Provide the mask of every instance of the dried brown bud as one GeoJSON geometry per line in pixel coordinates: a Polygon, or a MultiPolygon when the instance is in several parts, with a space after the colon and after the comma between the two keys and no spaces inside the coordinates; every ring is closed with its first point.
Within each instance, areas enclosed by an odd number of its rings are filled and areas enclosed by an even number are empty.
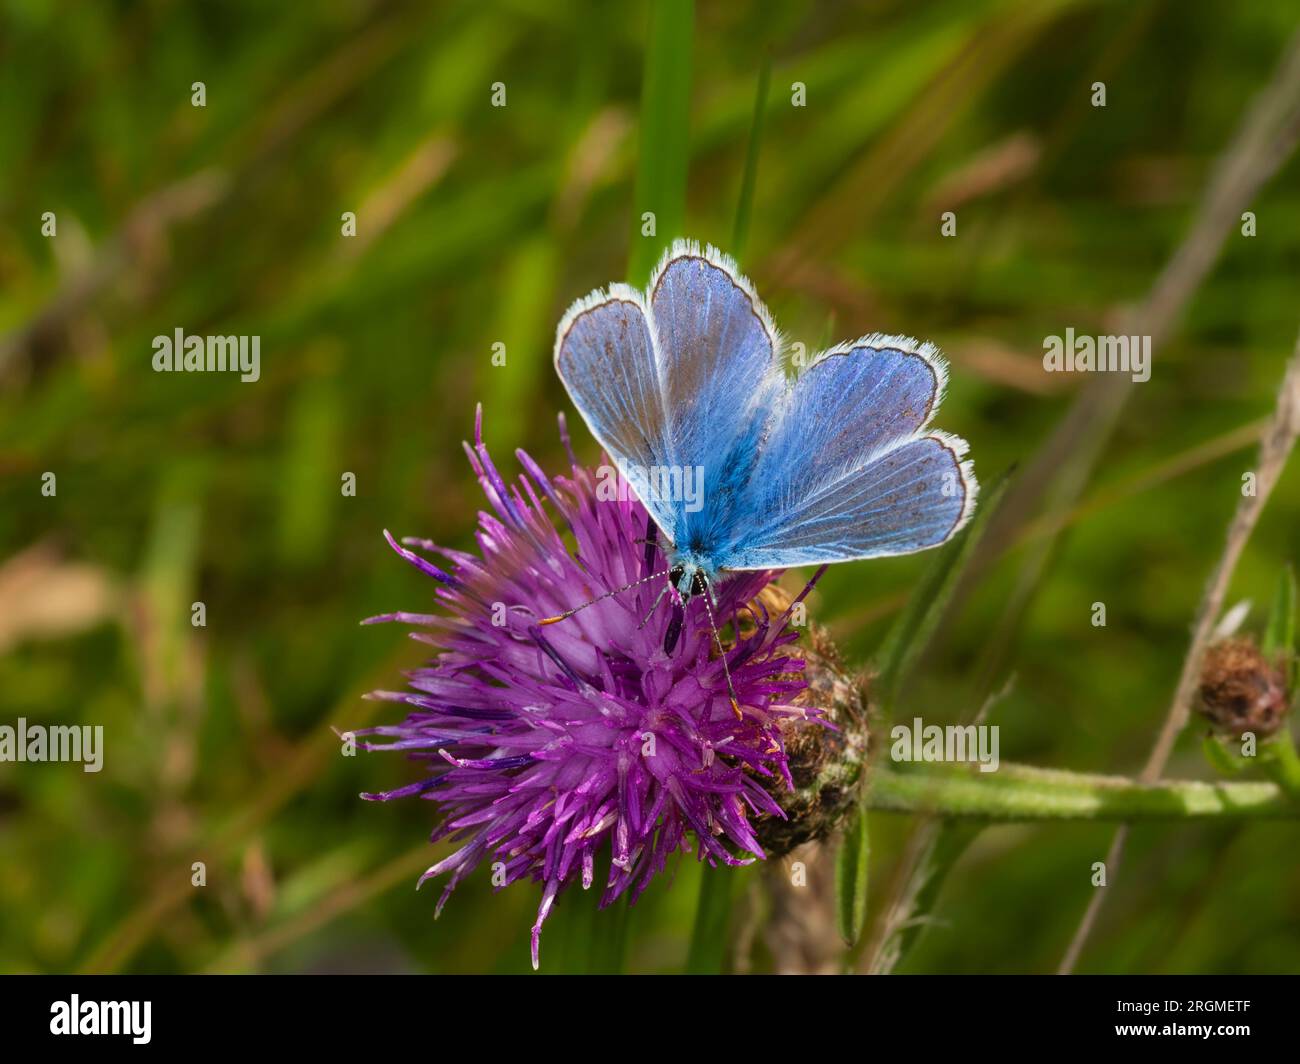
{"type": "MultiPolygon", "coordinates": [[[[790,652],[804,659],[807,686],[794,703],[822,709],[834,729],[814,720],[786,722],[782,728],[794,790],[790,790],[781,779],[763,778],[762,783],[786,814],[787,820],[765,815],[754,820],[755,833],[769,858],[782,856],[804,843],[826,837],[838,827],[855,800],[867,755],[867,708],[863,682],[842,670],[834,647],[824,631],[811,624],[790,652]]],[[[789,607],[790,597],[778,587],[770,586],[760,597],[763,606],[773,617],[789,607]]]]}
{"type": "Polygon", "coordinates": [[[1274,735],[1282,725],[1289,703],[1289,694],[1284,673],[1277,663],[1270,661],[1250,638],[1234,638],[1212,645],[1205,653],[1198,692],[1197,708],[1220,733],[1235,737],[1251,732],[1262,738],[1274,735]]]}

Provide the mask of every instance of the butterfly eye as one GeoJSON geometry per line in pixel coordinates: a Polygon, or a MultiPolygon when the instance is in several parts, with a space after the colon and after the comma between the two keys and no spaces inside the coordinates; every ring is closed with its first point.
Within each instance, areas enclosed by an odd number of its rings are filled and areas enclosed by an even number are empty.
{"type": "Polygon", "coordinates": [[[668,574],[670,583],[676,586],[680,581],[684,574],[684,566],[679,564],[672,567],[668,574]]]}
{"type": "Polygon", "coordinates": [[[697,596],[704,595],[706,590],[706,584],[704,576],[702,572],[697,571],[693,577],[691,589],[692,596],[697,596]]]}

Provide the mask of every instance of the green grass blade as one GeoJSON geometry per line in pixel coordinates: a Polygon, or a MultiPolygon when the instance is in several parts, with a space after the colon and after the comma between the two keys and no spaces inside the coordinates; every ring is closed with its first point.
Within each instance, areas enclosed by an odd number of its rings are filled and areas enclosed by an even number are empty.
{"type": "Polygon", "coordinates": [[[1294,568],[1288,564],[1280,576],[1272,604],[1263,641],[1263,652],[1271,658],[1280,653],[1291,659],[1295,651],[1295,608],[1296,592],[1294,568]]]}
{"type": "Polygon", "coordinates": [[[907,958],[924,932],[933,921],[933,912],[950,871],[982,829],[982,825],[949,820],[936,825],[932,837],[911,884],[907,918],[896,925],[893,936],[882,953],[885,965],[880,972],[894,971],[907,958]]]}
{"type": "Polygon", "coordinates": [[[734,888],[738,877],[735,869],[722,867],[716,868],[703,867],[701,871],[699,895],[686,964],[686,974],[718,974],[724,970],[734,888]]]}
{"type": "Polygon", "coordinates": [[[849,947],[856,945],[865,922],[868,894],[869,838],[867,810],[859,807],[844,833],[836,856],[836,916],[839,933],[849,947]]]}
{"type": "Polygon", "coordinates": [[[770,83],[771,67],[771,55],[765,55],[759,74],[753,117],[748,145],[730,251],[737,262],[741,261],[748,242],[761,141],[770,83]]]}
{"type": "Polygon", "coordinates": [[[602,893],[599,889],[569,891],[564,899],[564,908],[557,907],[543,935],[542,954],[542,971],[548,974],[581,975],[621,975],[625,964],[629,922],[631,911],[625,897],[602,909],[600,905],[602,893]]]}
{"type": "Polygon", "coordinates": [[[622,974],[625,966],[629,929],[634,911],[625,896],[599,912],[601,923],[594,930],[597,942],[593,949],[592,971],[598,974],[622,974]]]}
{"type": "Polygon", "coordinates": [[[663,249],[683,233],[689,146],[689,121],[694,0],[656,0],[652,6],[641,103],[640,151],[634,200],[635,204],[628,279],[633,286],[643,286],[663,249]],[[654,214],[654,234],[643,236],[643,217],[647,211],[654,214]]]}

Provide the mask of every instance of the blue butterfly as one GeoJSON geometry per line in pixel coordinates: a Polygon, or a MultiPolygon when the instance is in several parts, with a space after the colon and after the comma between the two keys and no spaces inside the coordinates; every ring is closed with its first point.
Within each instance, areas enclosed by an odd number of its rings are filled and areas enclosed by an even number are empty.
{"type": "Polygon", "coordinates": [[[625,475],[665,539],[669,581],[684,602],[705,593],[729,571],[775,569],[911,553],[936,546],[952,537],[972,515],[978,488],[963,440],[928,428],[947,381],[945,365],[935,346],[903,337],[871,335],[820,353],[794,377],[786,369],[781,338],[768,312],[732,260],[714,248],[678,240],[659,262],[645,294],[621,283],[594,292],[573,304],[558,326],[554,357],[558,374],[593,435],[625,475]]]}

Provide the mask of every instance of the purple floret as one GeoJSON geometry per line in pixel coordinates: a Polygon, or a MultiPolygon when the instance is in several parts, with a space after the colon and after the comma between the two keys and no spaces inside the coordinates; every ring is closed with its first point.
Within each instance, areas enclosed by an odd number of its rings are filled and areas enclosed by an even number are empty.
{"type": "Polygon", "coordinates": [[[411,709],[403,723],[357,730],[366,750],[398,750],[425,764],[430,776],[392,791],[362,796],[372,800],[417,796],[439,803],[444,816],[432,837],[461,844],[419,879],[448,874],[438,912],[460,880],[487,860],[499,885],[528,877],[545,885],[532,934],[532,964],[537,968],[540,931],[558,893],[579,877],[585,890],[608,864],[601,907],[626,894],[634,901],[675,852],[692,850],[711,865],[741,865],[765,855],[750,825],[751,815],[784,815],[760,780],[791,782],[780,725],[819,714],[793,702],[804,689],[803,662],[788,646],[799,637],[785,615],[770,617],[754,599],[778,573],[739,573],[716,588],[718,616],[741,715],[734,713],[702,596],[688,603],[680,636],[667,654],[664,639],[677,607],[661,576],[593,604],[557,624],[538,623],[628,583],[668,570],[662,552],[647,544],[648,514],[639,501],[598,499],[596,473],[573,462],[571,476],[548,478],[526,454],[517,453],[525,474],[507,486],[481,442],[481,411],[468,457],[492,508],[479,514],[478,554],[441,549],[424,540],[388,541],[401,556],[438,582],[439,614],[396,613],[369,619],[427,627],[418,637],[440,648],[433,661],[409,674],[409,692],[377,691],[368,697],[405,703],[411,709]],[[739,615],[741,637],[725,631],[739,615]],[[440,556],[435,565],[411,547],[440,556]]]}

